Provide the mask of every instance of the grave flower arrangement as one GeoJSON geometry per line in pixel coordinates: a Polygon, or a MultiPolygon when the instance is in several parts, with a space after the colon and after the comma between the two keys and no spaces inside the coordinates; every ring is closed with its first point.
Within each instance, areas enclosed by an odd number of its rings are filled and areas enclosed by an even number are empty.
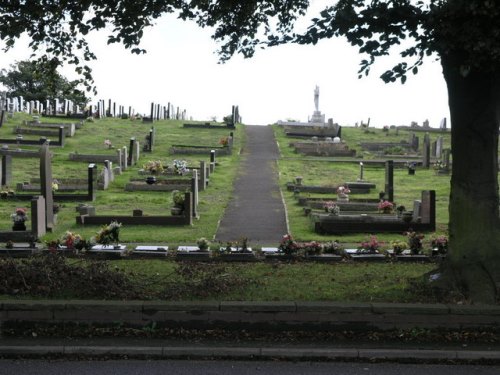
{"type": "Polygon", "coordinates": [[[435,255],[442,255],[447,253],[448,247],[448,237],[444,235],[440,235],[431,239],[432,254],[435,255]]]}
{"type": "Polygon", "coordinates": [[[409,231],[405,233],[407,237],[408,245],[410,249],[412,255],[417,255],[421,253],[422,251],[423,246],[422,241],[425,236],[421,233],[417,233],[414,231],[409,231]]]}
{"type": "Polygon", "coordinates": [[[379,250],[383,243],[379,241],[375,235],[371,235],[369,239],[361,243],[357,250],[357,253],[366,254],[378,254],[379,250]]]}
{"type": "Polygon", "coordinates": [[[13,222],[13,225],[12,230],[15,231],[22,231],[26,230],[26,226],[25,223],[28,219],[28,217],[27,212],[25,208],[16,208],[16,209],[15,213],[11,214],[11,218],[13,222]]]}
{"type": "Polygon", "coordinates": [[[381,200],[378,205],[378,209],[379,211],[384,213],[389,214],[393,212],[394,204],[386,200],[381,200]]]}
{"type": "Polygon", "coordinates": [[[0,192],[0,198],[6,199],[7,198],[13,196],[15,196],[15,194],[14,190],[10,189],[6,188],[8,189],[2,190],[0,192]]]}
{"type": "Polygon", "coordinates": [[[344,247],[337,241],[330,241],[332,242],[327,242],[323,244],[323,252],[326,254],[344,255],[344,247]]]}
{"type": "Polygon", "coordinates": [[[105,139],[104,142],[105,147],[109,148],[109,149],[113,148],[112,143],[109,139],[105,139]]]}
{"type": "Polygon", "coordinates": [[[189,170],[187,167],[187,162],[184,160],[175,160],[174,159],[173,164],[174,173],[181,175],[183,175],[189,172],[189,170]]]}
{"type": "Polygon", "coordinates": [[[305,255],[319,255],[323,252],[323,248],[322,244],[316,241],[312,241],[310,242],[306,242],[301,245],[301,247],[305,255]]]}
{"type": "Polygon", "coordinates": [[[391,242],[391,246],[393,250],[395,255],[399,255],[403,253],[403,251],[407,249],[408,247],[408,245],[406,241],[397,240],[391,242]]]}
{"type": "Polygon", "coordinates": [[[80,234],[69,231],[66,231],[64,235],[61,238],[60,242],[64,247],[65,245],[68,249],[85,250],[83,249],[87,250],[89,249],[93,246],[92,245],[91,241],[86,241],[80,234]]]}
{"type": "Polygon", "coordinates": [[[96,235],[96,236],[91,239],[91,242],[100,244],[104,245],[108,245],[112,243],[118,244],[119,240],[119,235],[122,224],[116,221],[112,221],[109,225],[103,226],[100,231],[96,235]]]}
{"type": "Polygon", "coordinates": [[[336,191],[338,196],[341,197],[347,196],[351,192],[347,185],[341,185],[343,186],[339,186],[336,191]]]}
{"type": "Polygon", "coordinates": [[[294,240],[291,234],[288,234],[284,235],[278,247],[278,251],[285,254],[286,255],[293,255],[297,253],[300,247],[298,243],[294,240]]]}
{"type": "Polygon", "coordinates": [[[58,180],[54,179],[52,182],[51,189],[52,187],[52,192],[56,192],[59,188],[59,184],[58,180]]]}
{"type": "Polygon", "coordinates": [[[143,165],[143,169],[154,175],[162,173],[164,169],[163,164],[160,160],[149,160],[148,162],[143,165]]]}
{"type": "Polygon", "coordinates": [[[209,250],[210,242],[205,238],[203,237],[197,240],[197,245],[199,249],[199,251],[207,251],[209,250]]]}
{"type": "Polygon", "coordinates": [[[223,137],[219,139],[219,144],[224,147],[227,147],[229,143],[229,137],[225,136],[227,137],[223,137]]]}
{"type": "Polygon", "coordinates": [[[323,207],[325,211],[326,212],[334,216],[338,216],[340,213],[340,208],[335,202],[331,201],[326,201],[323,206],[323,207]]]}

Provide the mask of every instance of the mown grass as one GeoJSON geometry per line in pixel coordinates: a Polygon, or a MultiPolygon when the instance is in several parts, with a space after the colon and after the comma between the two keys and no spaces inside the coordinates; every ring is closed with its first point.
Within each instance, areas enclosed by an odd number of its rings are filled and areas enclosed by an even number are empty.
{"type": "MultiPolygon", "coordinates": [[[[347,263],[326,265],[313,263],[267,264],[227,265],[227,273],[238,273],[250,281],[245,287],[223,294],[207,297],[211,299],[269,301],[300,300],[412,302],[429,299],[408,288],[411,279],[418,278],[436,266],[431,264],[365,264],[347,263]]],[[[172,144],[217,145],[219,138],[228,135],[229,131],[214,131],[199,129],[183,129],[181,121],[159,121],[154,124],[156,131],[155,151],[150,154],[141,153],[139,165],[132,167],[117,177],[108,190],[97,192],[96,206],[97,214],[130,214],[134,208],[142,209],[145,214],[169,214],[171,203],[171,193],[125,192],[123,187],[130,179],[138,176],[138,169],[149,160],[161,160],[168,164],[175,159],[184,159],[195,166],[200,159],[209,159],[199,155],[169,155],[168,150],[172,144]]],[[[168,243],[173,249],[177,244],[192,243],[199,237],[212,238],[233,190],[233,182],[240,160],[238,151],[244,144],[244,133],[242,125],[235,132],[235,151],[232,156],[219,157],[216,173],[211,176],[209,189],[200,193],[199,218],[193,226],[179,227],[127,226],[122,228],[120,238],[123,243],[168,243]]],[[[329,185],[357,179],[359,171],[357,164],[337,164],[317,158],[304,158],[292,152],[281,128],[274,128],[283,158],[279,162],[280,180],[288,210],[291,231],[298,240],[329,240],[337,238],[344,242],[357,242],[363,240],[367,234],[344,236],[319,236],[311,230],[309,221],[290,193],[285,191],[284,185],[300,174],[306,183],[329,185]]],[[[87,164],[67,160],[69,152],[111,154],[104,146],[104,139],[110,139],[116,147],[128,146],[130,138],[134,137],[142,142],[151,125],[135,121],[108,118],[85,124],[73,138],[67,138],[65,148],[51,148],[54,155],[52,165],[54,178],[86,178],[87,164]]],[[[423,189],[436,189],[438,198],[438,222],[441,230],[446,230],[449,177],[434,176],[433,171],[418,170],[416,178],[409,177],[403,169],[395,171],[395,195],[398,203],[410,207],[423,189]]],[[[123,260],[110,263],[120,269],[134,271],[137,284],[148,278],[148,289],[152,295],[162,290],[165,284],[179,281],[175,263],[170,261],[148,260],[129,261],[123,260]]],[[[100,229],[96,226],[78,226],[75,222],[75,207],[79,202],[65,202],[58,216],[58,224],[53,233],[49,233],[40,240],[45,241],[60,237],[66,230],[78,232],[87,238],[100,229]]],[[[356,148],[358,142],[365,140],[405,139],[408,135],[403,132],[387,136],[381,132],[365,133],[358,129],[345,128],[343,133],[351,148],[356,148]]],[[[13,181],[20,182],[39,176],[38,160],[13,158],[13,181]]],[[[0,216],[0,228],[11,228],[10,215],[17,206],[28,203],[0,200],[0,208],[4,214],[0,216]]],[[[383,169],[366,167],[365,179],[377,183],[376,197],[383,186],[384,174],[383,169]]],[[[18,114],[0,129],[1,137],[12,138],[12,128],[29,116],[18,114]]],[[[396,235],[379,235],[382,240],[391,241],[396,235]]],[[[187,299],[201,298],[187,295],[187,299]]],[[[37,149],[37,147],[22,147],[26,149],[37,149]]],[[[365,159],[373,155],[363,154],[365,159]]]]}
{"type": "MultiPolygon", "coordinates": [[[[309,185],[330,186],[358,180],[360,171],[359,162],[368,159],[379,159],[374,153],[360,151],[360,142],[398,142],[409,139],[410,131],[404,130],[385,132],[380,129],[372,129],[367,131],[360,128],[342,128],[342,135],[349,148],[358,150],[357,157],[351,163],[341,162],[335,162],[335,158],[315,157],[307,157],[293,152],[293,148],[289,147],[290,139],[285,136],[283,127],[274,126],[275,134],[280,148],[281,158],[279,162],[280,180],[289,216],[290,230],[294,237],[305,241],[316,240],[327,241],[336,239],[342,242],[353,243],[361,242],[369,233],[345,235],[319,235],[313,232],[309,218],[303,215],[303,207],[299,206],[292,193],[285,190],[286,183],[294,181],[296,176],[303,176],[303,184],[309,185]]],[[[414,200],[420,199],[422,190],[436,190],[436,210],[437,234],[445,233],[447,229],[450,176],[436,174],[433,168],[427,169],[419,168],[414,176],[408,175],[406,168],[394,168],[394,198],[397,205],[404,205],[407,209],[412,210],[414,200]]],[[[377,199],[379,192],[384,190],[385,182],[385,171],[383,167],[377,167],[364,164],[364,180],[375,183],[377,187],[373,189],[371,194],[351,194],[351,198],[370,198],[377,199]]],[[[373,233],[386,242],[404,238],[396,234],[381,234],[373,233]]],[[[449,134],[445,134],[444,139],[444,148],[449,147],[450,143],[449,134]]],[[[302,196],[321,197],[326,195],[301,193],[302,196]]],[[[416,133],[422,139],[424,133],[416,133]]],[[[438,136],[430,136],[433,141],[438,136]]],[[[334,194],[330,194],[326,196],[334,198],[334,194]]],[[[432,236],[428,234],[427,241],[432,236]]]]}
{"type": "MultiPolygon", "coordinates": [[[[132,209],[142,209],[145,215],[169,215],[172,201],[170,192],[125,192],[124,185],[132,178],[137,178],[139,169],[149,160],[160,160],[167,165],[171,165],[174,159],[182,159],[187,161],[189,165],[198,166],[200,160],[210,160],[208,155],[169,155],[169,148],[174,144],[211,145],[218,146],[219,138],[229,135],[229,130],[184,129],[181,121],[155,121],[156,137],[154,151],[150,153],[141,153],[139,164],[118,175],[107,191],[98,191],[96,201],[90,204],[95,205],[98,214],[132,214],[132,209]]],[[[235,132],[234,155],[217,157],[217,161],[219,165],[211,176],[209,189],[200,193],[199,213],[201,218],[192,226],[160,228],[152,226],[128,226],[122,230],[120,238],[124,242],[147,242],[192,243],[199,237],[212,238],[229,199],[233,188],[233,181],[239,162],[239,151],[244,141],[244,133],[240,127],[235,132]]],[[[72,138],[66,138],[65,148],[50,148],[53,154],[52,169],[54,178],[87,178],[87,163],[69,161],[68,154],[72,152],[106,154],[114,154],[116,150],[108,150],[104,145],[104,140],[109,138],[115,147],[128,146],[131,137],[135,137],[142,145],[151,125],[136,121],[108,118],[86,123],[72,138]]],[[[100,229],[96,226],[77,226],[75,219],[76,215],[75,208],[79,202],[64,202],[58,216],[58,224],[53,233],[49,233],[40,240],[45,241],[60,237],[66,230],[78,232],[87,238],[100,229]]],[[[38,159],[13,158],[13,179],[15,183],[27,181],[32,177],[39,177],[38,159]]],[[[1,200],[0,207],[5,214],[0,216],[0,226],[6,228],[11,226],[9,214],[19,205],[27,206],[28,202],[1,200]]],[[[12,129],[24,119],[30,119],[26,115],[18,114],[5,124],[0,133],[2,137],[13,138],[12,129]]],[[[23,147],[21,148],[38,150],[38,147],[23,147]]],[[[53,121],[49,119],[42,119],[43,123],[53,121]]]]}

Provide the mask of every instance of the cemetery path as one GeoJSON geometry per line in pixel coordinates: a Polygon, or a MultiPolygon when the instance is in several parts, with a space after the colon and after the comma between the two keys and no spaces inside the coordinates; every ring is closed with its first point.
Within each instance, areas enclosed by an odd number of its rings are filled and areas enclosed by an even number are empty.
{"type": "Polygon", "coordinates": [[[246,138],[246,143],[242,153],[243,158],[239,175],[235,180],[233,196],[219,225],[215,240],[223,242],[237,241],[244,237],[248,238],[250,245],[262,245],[277,246],[283,236],[288,230],[287,226],[286,213],[279,185],[277,167],[276,163],[279,157],[279,151],[275,140],[273,131],[270,126],[245,126],[246,138]]]}

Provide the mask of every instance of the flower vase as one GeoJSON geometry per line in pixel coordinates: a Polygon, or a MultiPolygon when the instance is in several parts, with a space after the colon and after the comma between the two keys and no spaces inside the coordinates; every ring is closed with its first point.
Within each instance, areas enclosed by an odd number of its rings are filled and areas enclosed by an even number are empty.
{"type": "Polygon", "coordinates": [[[349,197],[348,195],[344,193],[340,193],[339,195],[338,193],[337,201],[340,202],[349,202],[349,197]]]}

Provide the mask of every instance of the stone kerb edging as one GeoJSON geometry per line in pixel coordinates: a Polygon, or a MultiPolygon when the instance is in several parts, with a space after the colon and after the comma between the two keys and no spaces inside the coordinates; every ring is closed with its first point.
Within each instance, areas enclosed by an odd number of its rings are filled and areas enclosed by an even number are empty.
{"type": "Polygon", "coordinates": [[[104,301],[85,300],[73,301],[57,300],[51,301],[27,300],[29,301],[7,300],[0,304],[0,321],[3,326],[21,323],[26,324],[35,323],[59,325],[69,322],[79,324],[113,324],[120,323],[124,326],[143,326],[154,322],[160,326],[181,326],[185,328],[262,329],[289,330],[313,329],[318,330],[385,330],[418,328],[427,329],[464,330],[483,329],[498,329],[500,324],[500,306],[482,306],[431,304],[363,303],[319,302],[248,302],[242,301],[202,302],[104,301]]]}

